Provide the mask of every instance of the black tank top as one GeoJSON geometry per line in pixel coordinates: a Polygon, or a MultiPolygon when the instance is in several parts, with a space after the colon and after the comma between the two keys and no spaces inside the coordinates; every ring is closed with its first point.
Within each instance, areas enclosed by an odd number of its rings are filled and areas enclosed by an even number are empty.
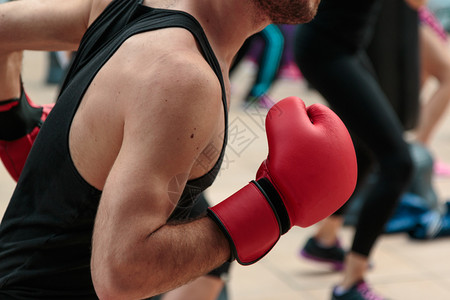
{"type": "MultiPolygon", "coordinates": [[[[83,96],[96,74],[121,45],[129,37],[142,32],[170,27],[180,27],[189,30],[197,40],[202,50],[205,60],[209,63],[219,79],[222,87],[222,99],[227,123],[227,105],[223,80],[219,64],[199,23],[190,15],[180,11],[150,8],[142,5],[140,0],[113,0],[88,29],[82,40],[74,62],[64,83],[56,104],[42,128],[36,140],[0,226],[0,299],[97,299],[90,276],[91,241],[94,221],[100,198],[101,192],[86,182],[77,171],[70,157],[68,140],[71,123],[83,96]]],[[[227,134],[225,129],[224,141],[219,158],[213,169],[200,178],[188,181],[180,200],[179,207],[171,218],[180,218],[187,215],[197,196],[213,182],[219,170],[223,158],[227,134]]]]}

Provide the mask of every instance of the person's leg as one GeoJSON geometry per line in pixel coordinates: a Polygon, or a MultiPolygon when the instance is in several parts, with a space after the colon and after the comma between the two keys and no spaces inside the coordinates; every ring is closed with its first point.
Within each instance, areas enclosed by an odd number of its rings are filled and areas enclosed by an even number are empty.
{"type": "Polygon", "coordinates": [[[412,161],[407,143],[403,140],[403,129],[395,113],[384,95],[379,88],[374,78],[367,76],[359,77],[362,81],[358,82],[358,76],[351,76],[359,73],[358,66],[354,65],[356,72],[349,75],[348,79],[360,87],[360,95],[354,98],[360,105],[348,110],[343,106],[336,110],[343,119],[348,121],[349,126],[354,129],[356,134],[372,151],[378,164],[378,171],[375,183],[369,188],[359,215],[352,247],[346,259],[346,268],[344,272],[345,276],[341,284],[345,288],[350,288],[357,282],[363,279],[369,265],[369,256],[378,238],[382,234],[385,224],[391,216],[399,200],[400,195],[404,192],[408,185],[412,174],[412,161]]]}
{"type": "Polygon", "coordinates": [[[358,82],[357,78],[350,75],[351,81],[361,88],[362,94],[356,97],[362,106],[353,110],[348,111],[342,106],[338,110],[341,117],[349,122],[349,126],[355,129],[357,135],[373,152],[379,167],[375,183],[370,188],[365,197],[356,227],[352,248],[346,259],[346,268],[344,272],[345,276],[341,284],[345,288],[350,288],[357,282],[363,279],[368,269],[369,263],[369,257],[378,238],[382,234],[385,224],[391,216],[399,200],[400,195],[404,192],[408,185],[412,174],[412,161],[407,143],[403,140],[403,129],[395,113],[392,109],[388,101],[377,85],[374,78],[361,76],[362,81],[358,82]]]}
{"type": "Polygon", "coordinates": [[[295,62],[294,53],[294,41],[295,29],[297,25],[282,24],[278,25],[284,37],[285,44],[279,70],[279,78],[293,79],[293,80],[301,78],[301,73],[297,66],[295,62]]]}
{"type": "Polygon", "coordinates": [[[433,77],[438,81],[438,86],[431,96],[422,105],[418,124],[416,132],[416,140],[427,147],[433,134],[436,129],[437,125],[442,119],[442,117],[448,106],[450,99],[450,53],[447,46],[435,33],[432,29],[427,26],[423,25],[420,28],[420,40],[421,64],[424,78],[433,77]]]}
{"type": "Polygon", "coordinates": [[[277,26],[272,24],[264,28],[259,34],[264,40],[264,50],[259,62],[259,67],[255,81],[247,97],[246,101],[253,101],[259,97],[267,93],[276,77],[282,56],[284,44],[284,38],[281,32],[277,26]]]}
{"type": "Polygon", "coordinates": [[[345,288],[349,288],[364,277],[369,261],[369,255],[376,241],[382,232],[385,224],[395,209],[399,197],[409,183],[412,169],[412,162],[407,145],[403,138],[403,130],[397,116],[373,75],[362,64],[361,57],[326,40],[313,40],[310,36],[306,39],[296,39],[297,62],[305,77],[325,98],[351,131],[373,152],[375,158],[379,165],[380,172],[377,181],[370,190],[363,206],[357,226],[351,253],[346,261],[345,275],[341,285],[345,288]]]}
{"type": "Polygon", "coordinates": [[[322,221],[317,231],[314,236],[319,243],[325,247],[330,247],[334,246],[337,242],[338,238],[338,234],[342,227],[344,222],[344,217],[340,214],[335,214],[337,215],[332,215],[326,219],[322,221]]]}
{"type": "Polygon", "coordinates": [[[346,251],[340,241],[339,237],[339,233],[343,226],[346,219],[349,206],[356,200],[360,201],[361,194],[360,189],[366,185],[368,177],[373,173],[374,167],[374,159],[370,150],[363,144],[359,140],[354,138],[354,144],[358,162],[358,179],[357,187],[348,201],[332,215],[316,225],[316,230],[312,237],[307,240],[300,253],[302,257],[317,262],[324,263],[331,266],[335,270],[343,270],[346,251]]]}

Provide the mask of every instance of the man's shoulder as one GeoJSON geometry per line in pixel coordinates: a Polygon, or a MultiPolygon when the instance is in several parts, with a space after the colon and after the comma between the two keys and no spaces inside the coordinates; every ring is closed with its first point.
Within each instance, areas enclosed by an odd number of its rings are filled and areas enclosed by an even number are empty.
{"type": "Polygon", "coordinates": [[[212,84],[212,80],[217,80],[217,77],[210,65],[206,61],[201,54],[191,51],[178,51],[180,52],[168,54],[164,59],[157,62],[158,66],[164,69],[168,76],[178,80],[182,79],[192,84],[196,85],[202,83],[203,87],[212,84]]]}
{"type": "Polygon", "coordinates": [[[187,96],[191,95],[200,97],[203,96],[208,98],[221,96],[221,87],[219,79],[211,67],[206,61],[200,53],[189,50],[177,50],[179,51],[168,52],[160,55],[147,70],[141,70],[146,73],[146,79],[149,82],[156,82],[156,86],[151,87],[158,89],[170,89],[178,91],[177,94],[183,94],[187,96]]]}
{"type": "Polygon", "coordinates": [[[149,32],[132,37],[125,42],[124,46],[128,52],[127,59],[129,61],[133,60],[132,64],[142,72],[148,76],[152,76],[156,74],[159,76],[167,76],[176,79],[184,79],[188,81],[207,80],[210,82],[215,78],[217,82],[217,76],[202,54],[197,45],[195,40],[190,33],[185,30],[177,28],[167,28],[165,33],[159,32],[149,32]]]}
{"type": "Polygon", "coordinates": [[[150,53],[145,50],[140,49],[126,54],[122,53],[120,58],[113,61],[113,67],[108,69],[115,82],[120,85],[126,90],[128,95],[135,95],[139,101],[148,101],[150,98],[157,101],[166,98],[179,98],[178,104],[183,105],[196,103],[200,105],[203,104],[208,106],[214,103],[222,105],[222,91],[221,84],[216,74],[200,53],[189,50],[183,50],[177,49],[175,52],[170,50],[150,53]],[[219,101],[210,101],[216,99],[219,101]]]}
{"type": "Polygon", "coordinates": [[[197,106],[197,105],[207,107],[221,105],[221,101],[222,91],[220,83],[216,75],[212,69],[202,57],[191,53],[177,53],[176,55],[172,55],[165,60],[160,62],[161,70],[158,75],[163,80],[161,83],[163,89],[170,91],[169,93],[175,97],[179,97],[181,102],[185,102],[184,105],[197,106]],[[218,101],[210,101],[214,99],[218,101]]]}
{"type": "Polygon", "coordinates": [[[204,58],[194,39],[185,31],[171,29],[165,32],[154,32],[137,35],[129,39],[121,46],[108,63],[109,67],[103,69],[108,71],[109,77],[127,91],[127,95],[136,94],[136,98],[146,101],[150,99],[159,99],[171,97],[176,97],[180,99],[179,103],[193,102],[209,104],[217,102],[221,105],[222,93],[221,84],[213,69],[204,58]],[[210,101],[216,98],[220,101],[210,101]]]}

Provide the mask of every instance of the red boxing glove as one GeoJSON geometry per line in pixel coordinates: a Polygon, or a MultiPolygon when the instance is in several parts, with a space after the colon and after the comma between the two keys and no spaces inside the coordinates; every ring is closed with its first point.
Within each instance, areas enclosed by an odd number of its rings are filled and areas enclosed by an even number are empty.
{"type": "Polygon", "coordinates": [[[289,97],[278,102],[268,113],[266,120],[266,126],[269,148],[268,158],[261,165],[257,173],[257,181],[253,181],[230,197],[208,210],[208,215],[217,223],[229,240],[233,257],[241,264],[247,265],[256,262],[272,249],[281,235],[285,233],[293,226],[307,227],[330,215],[345,203],[354,191],[357,177],[357,162],[352,140],[345,126],[336,114],[324,105],[315,104],[307,108],[302,100],[296,97],[289,97]]]}
{"type": "Polygon", "coordinates": [[[33,103],[28,97],[22,87],[21,99],[13,99],[0,102],[0,157],[11,176],[17,181],[21,173],[31,148],[42,125],[54,104],[39,106],[33,103]]]}

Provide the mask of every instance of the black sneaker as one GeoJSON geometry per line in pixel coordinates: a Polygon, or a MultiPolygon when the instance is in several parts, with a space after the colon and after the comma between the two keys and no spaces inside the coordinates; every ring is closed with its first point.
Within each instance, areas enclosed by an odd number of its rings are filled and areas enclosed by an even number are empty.
{"type": "Polygon", "coordinates": [[[342,270],[344,266],[345,252],[338,241],[334,246],[330,247],[324,247],[319,244],[314,237],[311,237],[300,252],[300,254],[303,258],[317,262],[330,264],[334,270],[342,270]]]}
{"type": "Polygon", "coordinates": [[[388,300],[374,293],[370,288],[365,281],[361,281],[356,284],[349,290],[343,294],[340,295],[336,295],[336,286],[333,290],[332,296],[331,300],[388,300]]]}

